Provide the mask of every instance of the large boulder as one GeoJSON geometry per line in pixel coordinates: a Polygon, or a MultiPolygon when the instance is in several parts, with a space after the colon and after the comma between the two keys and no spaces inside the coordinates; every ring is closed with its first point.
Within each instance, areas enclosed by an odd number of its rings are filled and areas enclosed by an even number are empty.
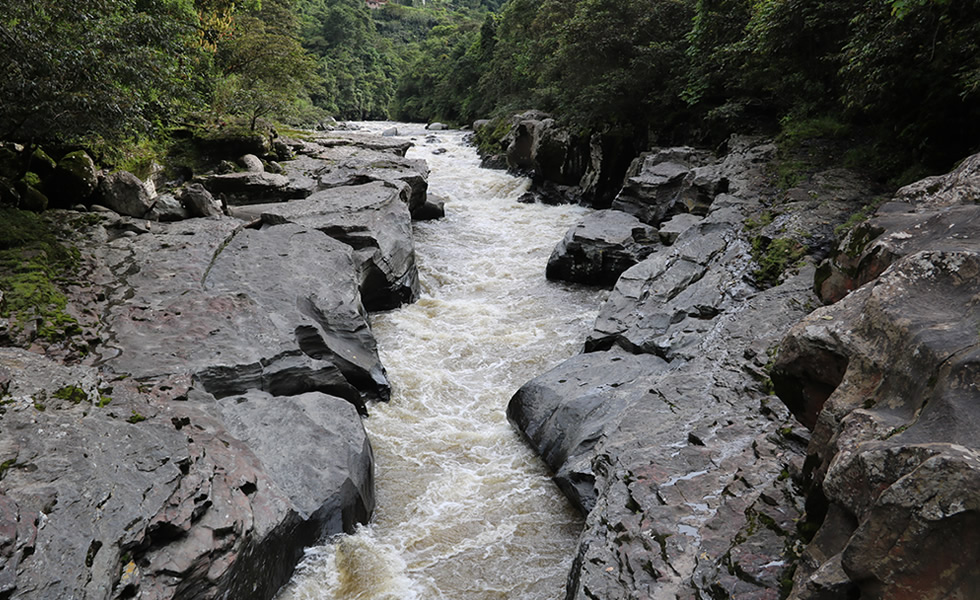
{"type": "Polygon", "coordinates": [[[420,288],[415,259],[411,220],[406,199],[410,192],[409,185],[399,181],[397,185],[376,181],[360,185],[329,188],[316,193],[305,199],[287,203],[255,205],[235,210],[234,214],[242,219],[261,218],[266,224],[293,223],[318,230],[353,248],[353,256],[359,276],[359,286],[362,302],[368,310],[387,310],[418,299],[420,288]]]}
{"type": "Polygon", "coordinates": [[[778,394],[813,434],[808,450],[811,520],[820,527],[797,573],[793,599],[827,598],[828,589],[863,597],[972,598],[980,591],[980,577],[974,567],[980,559],[977,528],[980,523],[980,453],[976,433],[980,425],[976,381],[980,380],[980,354],[977,350],[977,324],[980,320],[980,253],[973,249],[956,251],[924,250],[902,257],[875,280],[854,291],[835,305],[821,308],[793,329],[783,342],[772,373],[778,394]]]}
{"type": "Polygon", "coordinates": [[[978,214],[976,207],[980,194],[980,154],[968,158],[949,174],[925,179],[900,189],[891,201],[881,206],[871,218],[850,230],[828,261],[822,264],[815,283],[817,293],[825,303],[837,302],[851,291],[872,280],[885,271],[887,267],[903,256],[925,249],[939,250],[976,249],[980,246],[976,233],[978,226],[978,214]]]}
{"type": "Polygon", "coordinates": [[[343,397],[363,410],[365,400],[388,398],[389,388],[360,299],[351,248],[312,228],[289,223],[260,230],[246,229],[237,219],[225,218],[156,225],[153,233],[124,238],[91,249],[98,261],[107,267],[91,275],[94,283],[109,286],[105,324],[110,342],[100,349],[105,367],[140,378],[179,374],[195,378],[206,391],[221,399],[257,388],[277,396],[317,391],[343,397]]]}
{"type": "Polygon", "coordinates": [[[792,548],[799,536],[794,523],[802,515],[802,503],[786,474],[798,473],[806,430],[794,426],[788,411],[766,396],[764,369],[768,349],[803,312],[798,300],[808,293],[808,276],[799,276],[779,287],[768,290],[729,316],[717,316],[703,335],[695,358],[666,360],[650,353],[632,354],[616,348],[579,355],[524,385],[509,403],[508,415],[553,470],[559,486],[587,518],[569,578],[567,598],[709,597],[721,590],[745,599],[778,597],[781,581],[791,575],[792,548]],[[733,340],[729,346],[710,343],[714,339],[733,340]]]}
{"type": "Polygon", "coordinates": [[[306,546],[365,522],[374,504],[371,450],[356,412],[347,401],[315,393],[293,398],[272,398],[255,391],[220,403],[200,389],[105,377],[91,367],[64,367],[32,352],[0,348],[0,379],[4,379],[3,439],[0,443],[0,529],[5,533],[0,552],[0,594],[11,599],[72,598],[271,598],[290,576],[306,546]]]}
{"type": "Polygon", "coordinates": [[[274,202],[282,202],[306,196],[307,192],[302,189],[297,189],[290,185],[288,176],[264,172],[246,171],[212,175],[206,178],[203,182],[204,187],[212,194],[223,199],[227,205],[243,205],[274,202]]]}
{"type": "Polygon", "coordinates": [[[287,163],[287,172],[293,177],[304,173],[316,182],[316,190],[363,184],[372,181],[386,182],[397,185],[408,184],[409,194],[404,197],[411,215],[416,218],[424,209],[427,196],[429,169],[424,160],[407,158],[367,148],[342,147],[322,149],[314,155],[315,161],[294,161],[295,165],[287,163]]]}
{"type": "Polygon", "coordinates": [[[741,213],[725,210],[718,210],[680,235],[672,246],[664,247],[622,274],[606,303],[602,306],[586,345],[589,350],[606,349],[614,345],[633,351],[655,353],[669,359],[679,356],[692,356],[699,353],[698,346],[705,333],[714,328],[713,318],[737,306],[753,293],[754,289],[744,279],[751,260],[748,245],[737,237],[741,213]]]}
{"type": "Polygon", "coordinates": [[[623,188],[612,204],[612,208],[632,214],[644,222],[656,226],[668,216],[681,211],[704,215],[715,195],[728,191],[727,179],[707,167],[713,162],[711,156],[704,152],[687,147],[656,150],[642,154],[635,160],[627,172],[623,188]]]}
{"type": "Polygon", "coordinates": [[[101,194],[102,204],[120,214],[128,216],[140,218],[146,215],[153,206],[154,202],[143,183],[139,178],[127,171],[115,171],[106,175],[100,183],[99,187],[101,194]]]}
{"type": "Polygon", "coordinates": [[[48,183],[48,194],[52,201],[59,206],[69,206],[88,201],[98,186],[98,173],[93,160],[88,154],[80,150],[65,155],[58,163],[48,183]]]}
{"type": "Polygon", "coordinates": [[[574,282],[612,288],[621,273],[654,252],[659,242],[657,230],[641,222],[629,214],[612,210],[603,210],[589,214],[569,230],[554,250],[547,264],[546,275],[548,279],[574,282]]]}
{"type": "Polygon", "coordinates": [[[190,216],[189,212],[176,197],[170,194],[160,194],[154,198],[152,207],[145,216],[148,219],[158,221],[177,221],[185,219],[190,216]]]}
{"type": "Polygon", "coordinates": [[[202,184],[198,183],[192,183],[181,190],[179,197],[181,203],[191,217],[205,217],[216,216],[222,214],[222,206],[202,184]]]}

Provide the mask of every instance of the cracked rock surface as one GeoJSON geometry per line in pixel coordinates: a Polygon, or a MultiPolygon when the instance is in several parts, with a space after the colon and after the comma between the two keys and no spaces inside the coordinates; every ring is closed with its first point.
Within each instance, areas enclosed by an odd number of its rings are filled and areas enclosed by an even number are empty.
{"type": "Polygon", "coordinates": [[[813,431],[807,451],[808,514],[812,528],[819,528],[802,557],[790,598],[811,600],[859,595],[863,598],[971,598],[980,596],[978,527],[980,523],[980,451],[977,440],[980,363],[980,252],[978,248],[977,159],[974,155],[949,175],[931,178],[903,189],[866,224],[844,240],[829,268],[829,280],[846,281],[855,288],[834,304],[817,310],[790,331],[774,364],[773,379],[780,397],[813,431]]]}
{"type": "MultiPolygon", "coordinates": [[[[0,349],[0,598],[270,599],[289,578],[307,547],[369,520],[374,508],[373,452],[360,421],[368,402],[388,399],[389,386],[367,319],[364,297],[370,296],[374,307],[413,301],[418,288],[410,226],[412,193],[424,194],[427,167],[400,158],[405,146],[347,134],[337,141],[293,143],[300,156],[284,175],[253,171],[205,179],[205,184],[227,204],[241,203],[245,220],[210,210],[192,212],[203,217],[158,223],[104,212],[101,216],[65,214],[81,258],[79,281],[71,285],[68,312],[78,318],[89,353],[77,356],[61,346],[0,349]],[[403,179],[415,168],[412,181],[366,174],[364,180],[322,186],[311,174],[330,165],[317,152],[339,158],[362,153],[397,162],[403,179]]],[[[192,187],[209,202],[204,187],[192,187]]]]}

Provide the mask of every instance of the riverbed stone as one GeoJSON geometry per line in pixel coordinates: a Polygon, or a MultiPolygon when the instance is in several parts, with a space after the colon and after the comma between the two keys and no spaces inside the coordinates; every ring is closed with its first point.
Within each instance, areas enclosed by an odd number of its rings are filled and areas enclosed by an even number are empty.
{"type": "Polygon", "coordinates": [[[140,179],[128,171],[116,171],[106,175],[99,184],[99,188],[102,203],[120,214],[139,218],[145,216],[153,206],[153,200],[140,179]]]}
{"type": "Polygon", "coordinates": [[[14,599],[139,597],[157,599],[195,597],[269,598],[287,581],[306,546],[365,522],[374,504],[371,453],[357,413],[348,402],[313,392],[296,398],[274,398],[254,391],[221,407],[214,397],[193,386],[168,387],[122,378],[107,378],[92,367],[60,365],[40,355],[5,347],[0,350],[0,370],[7,374],[2,420],[5,433],[0,449],[5,472],[0,484],[0,530],[6,533],[0,561],[0,581],[6,597],[14,599]],[[307,484],[294,481],[295,465],[302,465],[307,484]]]}
{"type": "Polygon", "coordinates": [[[283,175],[264,172],[247,171],[212,175],[206,178],[203,182],[204,187],[216,197],[220,197],[228,205],[242,205],[275,202],[283,202],[301,197],[303,192],[290,186],[289,178],[283,175]]]}
{"type": "Polygon", "coordinates": [[[547,264],[546,275],[548,279],[602,286],[611,288],[622,273],[654,252],[659,244],[657,230],[641,222],[633,216],[623,212],[612,210],[602,210],[589,214],[569,230],[555,248],[547,264]]]}
{"type": "MultiPolygon", "coordinates": [[[[599,313],[585,352],[531,381],[514,396],[507,414],[553,469],[560,486],[587,517],[569,577],[565,597],[573,599],[682,598],[713,597],[776,598],[784,581],[791,577],[800,537],[795,525],[806,509],[795,483],[800,476],[808,432],[770,392],[767,370],[781,336],[816,304],[811,289],[813,265],[788,273],[781,284],[762,291],[747,276],[753,264],[744,220],[759,210],[761,185],[765,180],[765,156],[771,156],[768,144],[734,139],[728,156],[716,162],[713,177],[724,177],[732,193],[716,193],[702,215],[688,215],[676,223],[676,238],[622,274],[599,313]]],[[[663,151],[668,161],[690,159],[692,150],[663,151]]]]}
{"type": "Polygon", "coordinates": [[[92,249],[110,272],[97,275],[107,278],[109,307],[105,319],[111,341],[102,350],[106,367],[141,378],[183,373],[200,381],[206,390],[219,398],[259,388],[279,396],[318,391],[340,396],[362,408],[366,399],[387,399],[389,390],[359,296],[351,248],[312,228],[289,223],[260,230],[246,229],[238,219],[218,218],[157,225],[154,232],[92,249]]]}
{"type": "Polygon", "coordinates": [[[330,188],[317,192],[306,199],[280,204],[253,205],[233,212],[241,219],[260,218],[266,224],[293,223],[316,229],[333,238],[350,246],[353,250],[353,259],[359,275],[359,286],[362,302],[368,310],[387,310],[417,299],[420,288],[415,259],[411,222],[406,199],[410,192],[407,184],[399,181],[398,185],[377,181],[361,185],[330,188]]]}
{"type": "Polygon", "coordinates": [[[148,219],[158,221],[177,221],[189,218],[190,214],[180,201],[171,194],[160,194],[153,199],[153,203],[151,209],[144,215],[148,219]]]}
{"type": "Polygon", "coordinates": [[[221,203],[200,183],[192,183],[180,191],[179,198],[181,203],[187,210],[191,217],[207,217],[221,215],[222,211],[221,203]]]}
{"type": "Polygon", "coordinates": [[[345,186],[358,185],[372,181],[381,181],[397,185],[403,183],[408,185],[410,192],[404,199],[413,217],[424,207],[428,186],[429,168],[423,159],[410,159],[366,148],[359,148],[352,151],[345,148],[335,148],[320,151],[315,156],[320,162],[316,171],[316,176],[319,190],[345,186]]]}

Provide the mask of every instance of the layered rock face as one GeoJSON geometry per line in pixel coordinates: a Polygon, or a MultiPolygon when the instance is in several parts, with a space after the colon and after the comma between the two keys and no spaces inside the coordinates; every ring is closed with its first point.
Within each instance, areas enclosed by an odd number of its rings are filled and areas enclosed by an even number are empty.
{"type": "MultiPolygon", "coordinates": [[[[350,135],[336,143],[294,143],[302,157],[278,176],[258,170],[211,178],[180,193],[184,215],[211,214],[207,217],[157,223],[109,213],[83,221],[72,240],[81,252],[84,285],[73,287],[71,309],[86,330],[91,353],[72,367],[21,349],[0,349],[0,598],[271,598],[291,574],[307,546],[366,522],[374,509],[373,457],[360,419],[370,401],[388,399],[389,389],[364,306],[389,307],[414,300],[419,290],[409,220],[414,193],[424,194],[427,168],[381,150],[393,145],[370,138],[360,147],[350,135]],[[325,185],[323,177],[334,164],[366,155],[401,165],[395,174],[372,172],[325,185]],[[214,197],[233,210],[240,200],[243,219],[219,213],[214,197]],[[265,178],[266,189],[252,189],[256,174],[265,178]]],[[[131,187],[124,175],[112,189],[131,187]]]]}
{"type": "MultiPolygon", "coordinates": [[[[579,203],[600,208],[607,207],[621,186],[623,176],[636,154],[632,138],[596,133],[589,136],[580,136],[561,126],[548,114],[534,110],[511,116],[509,127],[498,142],[505,150],[498,156],[484,156],[484,165],[505,168],[518,173],[529,175],[532,183],[530,191],[521,199],[525,202],[538,201],[549,204],[579,203]]],[[[492,125],[490,121],[479,121],[473,125],[475,129],[492,125]]]]}
{"type": "Polygon", "coordinates": [[[980,596],[980,545],[976,536],[980,519],[980,453],[977,440],[980,369],[980,219],[980,157],[974,155],[952,173],[903,188],[865,224],[850,234],[816,283],[827,302],[854,288],[833,305],[819,309],[792,329],[782,345],[773,370],[776,392],[813,432],[807,451],[808,518],[819,529],[801,559],[790,598],[974,598],[980,596]]]}
{"type": "Polygon", "coordinates": [[[801,468],[806,432],[766,390],[765,366],[784,332],[806,314],[806,302],[816,303],[810,292],[812,269],[808,269],[763,292],[750,282],[751,255],[742,221],[761,210],[761,197],[753,191],[773,147],[745,142],[712,166],[740,195],[719,192],[706,200],[702,216],[686,212],[663,223],[650,219],[670,233],[649,256],[623,273],[602,308],[585,352],[523,386],[509,404],[508,415],[554,470],[560,486],[587,517],[570,578],[566,598],[777,598],[782,580],[790,576],[797,533],[794,525],[804,509],[790,477],[801,468]]]}
{"type": "Polygon", "coordinates": [[[824,598],[976,597],[974,524],[977,504],[975,434],[977,314],[975,196],[963,191],[975,158],[951,176],[904,189],[866,225],[855,230],[816,277],[814,263],[829,252],[836,225],[872,198],[875,188],[846,170],[826,171],[777,198],[764,196],[762,171],[773,147],[734,143],[722,161],[687,148],[657,150],[640,157],[613,205],[659,231],[660,245],[619,276],[580,355],[529,382],[512,398],[507,414],[554,471],[556,481],[587,519],[569,579],[566,598],[824,598]],[[780,239],[804,248],[804,257],[767,288],[760,262],[780,239]],[[813,296],[814,280],[818,290],[861,287],[836,304],[806,316],[827,297],[813,296]]]}

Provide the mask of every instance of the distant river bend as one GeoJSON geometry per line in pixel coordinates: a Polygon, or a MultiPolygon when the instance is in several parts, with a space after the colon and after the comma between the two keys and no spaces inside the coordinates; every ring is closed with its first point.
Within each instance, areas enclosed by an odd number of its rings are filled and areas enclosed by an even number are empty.
{"type": "Polygon", "coordinates": [[[362,123],[362,128],[377,132],[393,127],[416,144],[407,156],[427,160],[431,169],[429,193],[446,198],[446,219],[415,224],[415,238],[423,295],[417,303],[372,317],[372,324],[393,389],[391,403],[373,406],[365,423],[375,451],[378,508],[372,523],[355,534],[311,550],[292,581],[280,594],[278,600],[556,600],[563,597],[565,581],[582,522],[551,481],[548,471],[505,419],[505,407],[511,395],[525,382],[577,352],[596,315],[600,293],[545,281],[545,265],[553,247],[587,209],[520,204],[515,200],[527,188],[527,181],[496,171],[481,169],[474,149],[463,143],[463,131],[426,132],[421,126],[395,123],[362,123]]]}

